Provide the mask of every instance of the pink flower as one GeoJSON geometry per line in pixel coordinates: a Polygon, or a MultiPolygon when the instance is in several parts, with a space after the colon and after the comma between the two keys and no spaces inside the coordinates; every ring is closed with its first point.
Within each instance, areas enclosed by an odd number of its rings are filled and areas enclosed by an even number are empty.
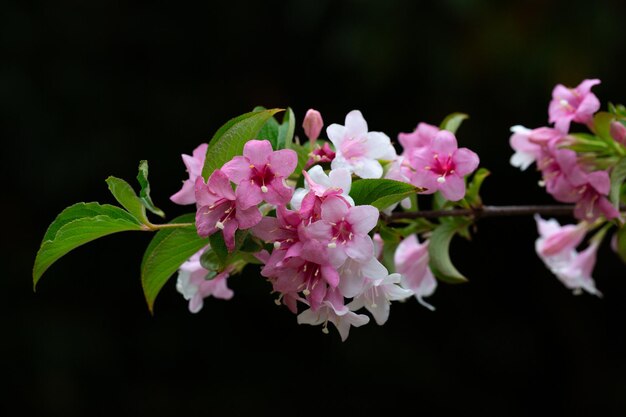
{"type": "Polygon", "coordinates": [[[552,96],[552,100],[549,105],[549,123],[555,123],[555,128],[565,133],[569,131],[571,121],[586,124],[592,122],[594,113],[598,111],[600,107],[600,103],[597,97],[591,92],[591,88],[601,82],[597,79],[583,80],[576,88],[571,89],[559,84],[553,89],[552,96]]]}
{"type": "Polygon", "coordinates": [[[319,137],[319,135],[323,126],[323,120],[319,111],[313,109],[309,109],[306,114],[302,125],[306,136],[310,139],[312,146],[319,137]]]}
{"type": "Polygon", "coordinates": [[[235,250],[234,236],[237,229],[247,229],[261,222],[262,215],[257,207],[242,208],[238,201],[227,177],[221,170],[215,170],[206,185],[201,177],[196,178],[195,193],[197,209],[196,216],[196,226],[199,236],[207,237],[220,229],[223,234],[226,245],[229,251],[235,250]]]}
{"type": "Polygon", "coordinates": [[[344,168],[362,178],[382,178],[383,168],[378,160],[391,160],[395,159],[396,154],[388,136],[381,132],[368,132],[368,126],[360,111],[354,110],[346,115],[345,126],[333,124],[327,128],[328,137],[334,145],[336,150],[336,155],[331,164],[331,169],[344,168]]]}
{"type": "Polygon", "coordinates": [[[307,172],[303,172],[305,179],[305,188],[296,190],[293,195],[291,202],[292,208],[299,210],[304,218],[312,218],[313,221],[318,220],[321,213],[321,204],[327,197],[336,195],[339,196],[351,205],[355,205],[353,199],[348,195],[350,191],[352,179],[349,171],[342,169],[331,170],[328,176],[324,171],[321,166],[314,166],[307,172]]]}
{"type": "Polygon", "coordinates": [[[519,125],[511,127],[513,134],[510,139],[510,146],[516,151],[510,160],[512,166],[518,167],[522,170],[526,169],[542,155],[542,146],[553,146],[560,142],[563,138],[563,133],[555,129],[544,127],[531,130],[519,125]]]}
{"type": "Polygon", "coordinates": [[[323,302],[320,308],[316,309],[311,308],[301,313],[297,318],[298,324],[323,325],[322,331],[327,334],[328,330],[327,326],[329,321],[336,327],[340,334],[342,341],[345,341],[349,335],[350,326],[359,327],[368,323],[370,318],[365,315],[357,314],[351,311],[348,307],[344,305],[343,297],[336,291],[330,290],[327,298],[323,302]]]}
{"type": "Polygon", "coordinates": [[[275,249],[287,249],[296,242],[298,241],[298,227],[302,222],[302,218],[298,212],[289,210],[284,206],[278,206],[276,210],[276,217],[264,216],[257,225],[252,228],[252,233],[267,242],[273,243],[275,249]]]}
{"type": "Polygon", "coordinates": [[[201,175],[205,160],[208,145],[203,143],[193,150],[192,156],[184,154],[182,156],[183,161],[187,169],[189,175],[189,179],[185,180],[181,189],[169,198],[176,204],[184,205],[196,203],[195,196],[195,192],[194,187],[196,179],[201,175]]]}
{"type": "Polygon", "coordinates": [[[415,234],[413,234],[403,240],[398,246],[394,255],[394,262],[396,271],[402,275],[401,285],[405,288],[410,289],[415,295],[419,303],[431,310],[435,310],[433,306],[425,302],[422,298],[432,295],[437,286],[437,282],[429,266],[428,241],[420,244],[415,234]]]}
{"type": "MultiPolygon", "coordinates": [[[[588,230],[589,225],[585,222],[581,222],[576,225],[568,225],[556,227],[549,227],[543,229],[545,233],[537,244],[537,252],[544,256],[554,256],[564,252],[570,251],[576,248],[583,240],[588,230]]],[[[538,215],[534,215],[537,223],[545,222],[538,215]]]]}
{"type": "Polygon", "coordinates": [[[320,148],[318,144],[309,154],[309,159],[306,164],[305,168],[307,169],[312,166],[319,163],[326,163],[330,162],[334,159],[336,155],[327,142],[324,142],[324,145],[320,148]]]}
{"type": "Polygon", "coordinates": [[[583,252],[577,252],[571,244],[563,246],[562,250],[550,255],[545,254],[546,241],[552,237],[561,234],[566,233],[556,220],[552,219],[547,221],[538,216],[535,216],[539,233],[540,235],[535,244],[536,251],[540,258],[548,268],[566,287],[578,292],[584,290],[593,295],[601,296],[600,292],[596,289],[594,280],[591,276],[596,260],[597,251],[599,244],[597,241],[593,241],[583,252]]]}
{"type": "Polygon", "coordinates": [[[338,196],[333,196],[326,199],[321,205],[321,221],[315,222],[309,226],[309,233],[318,240],[327,244],[333,265],[340,267],[348,257],[360,262],[365,262],[374,257],[374,246],[371,238],[368,234],[377,224],[380,211],[371,205],[351,206],[338,196]]]}
{"type": "Polygon", "coordinates": [[[618,121],[612,121],[610,127],[610,134],[613,139],[626,147],[626,126],[622,122],[618,121]]]}
{"type": "Polygon", "coordinates": [[[272,205],[283,205],[288,203],[292,195],[293,189],[285,185],[284,181],[294,170],[297,165],[297,155],[293,150],[287,149],[273,151],[270,142],[266,140],[251,140],[244,145],[243,156],[237,156],[223,166],[222,170],[232,182],[238,185],[237,190],[237,196],[243,209],[255,206],[264,200],[272,205]]]}
{"type": "Polygon", "coordinates": [[[364,307],[371,313],[378,325],[384,325],[389,318],[391,301],[403,300],[413,295],[413,291],[405,289],[398,285],[401,280],[400,274],[395,273],[389,275],[381,280],[368,280],[366,286],[361,294],[356,297],[347,307],[352,311],[356,311],[364,307]]]}
{"type": "Polygon", "coordinates": [[[466,148],[458,149],[456,137],[450,131],[440,131],[435,137],[430,146],[415,151],[411,159],[412,166],[415,170],[411,178],[411,183],[416,186],[426,188],[425,194],[433,193],[439,190],[445,198],[451,201],[457,201],[463,198],[465,194],[465,185],[464,176],[469,174],[475,170],[479,163],[479,158],[475,153],[466,148]]]}
{"type": "Polygon", "coordinates": [[[436,135],[441,130],[437,127],[426,123],[419,123],[415,130],[411,133],[399,133],[398,139],[404,150],[404,155],[411,155],[416,149],[420,149],[429,146],[436,135]]]}
{"type": "Polygon", "coordinates": [[[189,300],[189,311],[192,313],[198,313],[203,307],[203,299],[211,296],[222,299],[228,300],[233,297],[233,291],[227,287],[227,279],[229,276],[229,271],[227,270],[210,279],[206,279],[209,271],[201,266],[200,262],[200,258],[205,249],[202,249],[180,266],[176,285],[177,291],[183,295],[186,300],[189,300]]]}

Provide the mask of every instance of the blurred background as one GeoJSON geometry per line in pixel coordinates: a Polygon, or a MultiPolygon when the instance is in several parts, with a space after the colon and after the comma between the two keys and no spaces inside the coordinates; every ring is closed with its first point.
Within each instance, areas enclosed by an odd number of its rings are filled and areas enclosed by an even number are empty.
{"type": "Polygon", "coordinates": [[[55,264],[32,293],[31,267],[45,228],[63,208],[79,201],[113,202],[104,181],[109,174],[134,181],[138,160],[149,159],[153,199],[171,218],[188,211],[168,201],[186,176],[180,156],[208,139],[225,121],[258,105],[293,108],[300,120],[310,106],[321,111],[326,123],[342,123],[348,110],[361,109],[371,128],[395,138],[398,132],[411,132],[419,121],[437,124],[450,112],[461,111],[471,115],[458,132],[459,143],[476,151],[493,174],[483,186],[487,204],[546,203],[551,201],[537,185],[537,172],[521,173],[509,165],[509,127],[518,123],[534,128],[546,124],[551,89],[558,82],[574,87],[584,78],[601,78],[602,84],[594,89],[603,103],[626,101],[624,3],[569,1],[356,1],[300,1],[208,2],[203,6],[162,2],[69,1],[4,3],[1,7],[0,124],[2,131],[2,278],[0,282],[0,372],[0,414],[16,411],[23,415],[271,415],[311,413],[366,413],[407,410],[430,416],[460,414],[523,416],[545,414],[621,416],[626,408],[626,268],[604,244],[595,273],[597,285],[606,297],[574,296],[547,271],[534,253],[535,227],[532,218],[482,219],[472,243],[454,240],[452,259],[471,281],[465,285],[441,285],[429,301],[438,308],[433,314],[413,301],[393,305],[390,321],[381,328],[372,323],[354,330],[344,344],[335,331],[324,336],[318,327],[298,326],[292,313],[275,306],[267,284],[253,267],[229,281],[236,294],[232,301],[208,300],[200,313],[192,316],[171,280],[159,297],[154,318],[147,312],[139,280],[139,264],[150,234],[113,235],[78,249],[55,264]]]}

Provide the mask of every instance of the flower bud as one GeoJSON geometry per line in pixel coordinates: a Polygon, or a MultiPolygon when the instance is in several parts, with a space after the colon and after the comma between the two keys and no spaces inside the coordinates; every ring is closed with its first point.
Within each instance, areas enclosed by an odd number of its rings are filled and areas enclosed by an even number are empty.
{"type": "Polygon", "coordinates": [[[304,129],[306,135],[313,144],[318,138],[320,134],[321,130],[323,126],[323,121],[321,115],[318,111],[313,109],[309,109],[306,114],[302,125],[304,129]]]}
{"type": "Polygon", "coordinates": [[[610,133],[613,139],[621,144],[626,146],[626,126],[620,122],[618,121],[613,121],[610,126],[610,133]]]}

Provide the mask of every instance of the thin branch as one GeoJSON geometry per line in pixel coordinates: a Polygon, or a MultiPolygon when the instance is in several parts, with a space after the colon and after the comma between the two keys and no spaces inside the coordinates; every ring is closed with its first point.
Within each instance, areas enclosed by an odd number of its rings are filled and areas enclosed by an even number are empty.
{"type": "MultiPolygon", "coordinates": [[[[473,208],[465,209],[461,208],[446,210],[434,210],[410,212],[404,212],[394,213],[385,217],[388,222],[403,219],[426,218],[434,218],[456,216],[472,216],[476,218],[520,216],[539,214],[549,216],[572,216],[575,205],[527,205],[525,206],[483,206],[479,208],[473,208]]],[[[621,207],[622,212],[626,207],[621,207]]]]}

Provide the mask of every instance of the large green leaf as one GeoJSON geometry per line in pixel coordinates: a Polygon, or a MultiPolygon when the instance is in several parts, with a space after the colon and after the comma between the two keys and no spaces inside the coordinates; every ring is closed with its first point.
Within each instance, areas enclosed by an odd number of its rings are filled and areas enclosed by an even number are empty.
{"type": "Polygon", "coordinates": [[[139,197],[143,205],[151,212],[163,218],[165,217],[165,213],[160,209],[155,206],[151,198],[150,193],[150,185],[148,179],[148,163],[146,160],[142,160],[139,165],[137,179],[139,183],[141,188],[139,197]]]}
{"type": "Polygon", "coordinates": [[[442,281],[450,283],[462,283],[468,281],[455,267],[452,263],[450,258],[449,251],[450,244],[453,237],[459,229],[459,225],[451,223],[444,223],[435,228],[430,238],[429,250],[430,262],[430,267],[436,277],[442,281]]]}
{"type": "Polygon", "coordinates": [[[614,167],[611,173],[610,179],[611,181],[610,196],[610,200],[619,211],[620,203],[620,193],[622,185],[626,179],[626,158],[622,158],[614,167]]]}
{"type": "Polygon", "coordinates": [[[453,113],[449,115],[444,119],[440,125],[440,129],[449,131],[455,134],[463,121],[469,118],[468,114],[458,113],[453,113]]]}
{"type": "Polygon", "coordinates": [[[371,205],[381,210],[390,206],[423,190],[410,184],[394,180],[386,179],[361,179],[353,183],[349,194],[354,200],[356,205],[371,205]]]}
{"type": "Polygon", "coordinates": [[[118,202],[130,213],[141,222],[145,224],[149,223],[145,212],[145,208],[141,200],[129,184],[125,180],[111,176],[105,179],[109,189],[118,202]]]}
{"type": "Polygon", "coordinates": [[[101,205],[97,203],[79,203],[64,210],[49,227],[36,257],[33,272],[34,287],[48,268],[60,258],[72,250],[84,244],[101,237],[123,231],[144,230],[141,224],[127,212],[118,207],[107,205],[101,205]]]}
{"type": "Polygon", "coordinates": [[[268,120],[275,114],[283,110],[281,109],[271,109],[247,113],[230,120],[219,129],[213,137],[208,146],[202,175],[206,181],[213,171],[220,168],[235,156],[242,154],[245,143],[250,140],[256,138],[258,133],[268,120]]]}
{"type": "MultiPolygon", "coordinates": [[[[278,145],[279,128],[280,124],[278,122],[275,117],[270,117],[267,121],[263,126],[257,135],[257,139],[262,140],[266,140],[270,141],[273,149],[276,150],[280,149],[278,145]]],[[[264,106],[258,106],[253,109],[254,112],[260,111],[267,110],[264,106]]]]}
{"type": "MultiPolygon", "coordinates": [[[[185,261],[209,243],[207,239],[199,237],[194,226],[160,230],[151,241],[144,255],[141,266],[141,280],[144,293],[149,308],[152,313],[155,300],[163,286],[185,261]]],[[[195,214],[188,214],[173,219],[170,223],[194,223],[195,214]]]]}

